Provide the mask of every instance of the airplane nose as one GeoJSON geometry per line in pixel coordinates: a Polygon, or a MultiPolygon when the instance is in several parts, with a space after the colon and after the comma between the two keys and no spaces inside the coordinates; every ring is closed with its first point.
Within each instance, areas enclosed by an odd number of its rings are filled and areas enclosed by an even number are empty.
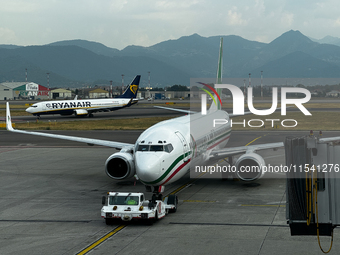
{"type": "Polygon", "coordinates": [[[32,111],[32,108],[30,107],[25,110],[25,111],[29,113],[33,112],[32,111]]]}
{"type": "Polygon", "coordinates": [[[156,155],[148,153],[142,152],[136,154],[136,173],[137,175],[142,181],[147,182],[152,182],[158,179],[159,177],[160,172],[161,168],[161,164],[160,160],[156,155]]]}

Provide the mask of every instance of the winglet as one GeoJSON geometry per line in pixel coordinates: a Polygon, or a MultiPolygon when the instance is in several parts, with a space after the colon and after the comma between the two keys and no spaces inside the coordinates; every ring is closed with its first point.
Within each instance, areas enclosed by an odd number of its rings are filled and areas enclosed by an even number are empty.
{"type": "Polygon", "coordinates": [[[6,102],[6,126],[7,130],[12,131],[14,130],[12,126],[10,111],[9,106],[9,102],[6,102]]]}

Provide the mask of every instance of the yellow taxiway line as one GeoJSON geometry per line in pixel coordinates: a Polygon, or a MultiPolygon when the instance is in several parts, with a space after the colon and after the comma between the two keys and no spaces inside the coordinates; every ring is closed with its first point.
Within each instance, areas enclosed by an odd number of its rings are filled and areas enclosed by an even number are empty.
{"type": "Polygon", "coordinates": [[[75,255],[83,255],[87,253],[92,250],[99,245],[118,232],[126,227],[126,225],[121,225],[119,226],[98,240],[93,243],[89,246],[78,253],[75,255]]]}

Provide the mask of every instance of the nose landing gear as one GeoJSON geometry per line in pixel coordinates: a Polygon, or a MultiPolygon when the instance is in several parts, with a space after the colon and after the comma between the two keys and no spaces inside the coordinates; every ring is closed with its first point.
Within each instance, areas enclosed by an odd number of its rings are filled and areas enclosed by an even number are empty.
{"type": "MultiPolygon", "coordinates": [[[[163,200],[163,196],[162,192],[164,191],[164,186],[146,186],[146,190],[149,192],[153,192],[151,203],[156,204],[156,200],[163,200]]],[[[173,194],[172,194],[164,198],[164,203],[168,205],[171,205],[171,209],[169,209],[169,212],[173,213],[177,211],[178,201],[178,199],[177,195],[173,194]]]]}

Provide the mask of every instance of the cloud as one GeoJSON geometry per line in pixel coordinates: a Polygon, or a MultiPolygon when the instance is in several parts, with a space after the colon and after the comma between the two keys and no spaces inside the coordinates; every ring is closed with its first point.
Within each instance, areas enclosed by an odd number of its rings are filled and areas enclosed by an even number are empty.
{"type": "Polygon", "coordinates": [[[174,0],[170,1],[160,0],[84,0],[80,1],[54,0],[49,1],[33,0],[0,0],[1,25],[6,24],[2,29],[2,42],[22,45],[37,44],[44,44],[59,40],[72,39],[82,39],[100,42],[112,47],[121,49],[131,44],[149,46],[164,40],[174,39],[195,33],[206,36],[235,34],[251,40],[260,39],[265,42],[269,42],[290,29],[299,30],[306,35],[316,38],[320,38],[329,35],[340,37],[340,30],[336,29],[340,26],[340,20],[338,12],[340,2],[333,0],[303,0],[299,1],[291,0],[276,1],[272,0],[242,0],[234,1],[216,0],[212,1],[204,0],[174,0]]]}
{"type": "Polygon", "coordinates": [[[242,13],[238,12],[236,7],[234,7],[233,10],[229,10],[228,12],[227,19],[228,25],[237,26],[243,26],[247,25],[247,21],[246,20],[242,18],[242,13]]]}
{"type": "Polygon", "coordinates": [[[281,23],[283,26],[288,28],[288,29],[293,25],[294,21],[294,14],[292,13],[283,13],[281,17],[281,23]]]}
{"type": "Polygon", "coordinates": [[[7,28],[1,27],[0,28],[0,41],[3,43],[8,44],[12,44],[12,42],[16,40],[16,37],[15,32],[7,28]]]}

